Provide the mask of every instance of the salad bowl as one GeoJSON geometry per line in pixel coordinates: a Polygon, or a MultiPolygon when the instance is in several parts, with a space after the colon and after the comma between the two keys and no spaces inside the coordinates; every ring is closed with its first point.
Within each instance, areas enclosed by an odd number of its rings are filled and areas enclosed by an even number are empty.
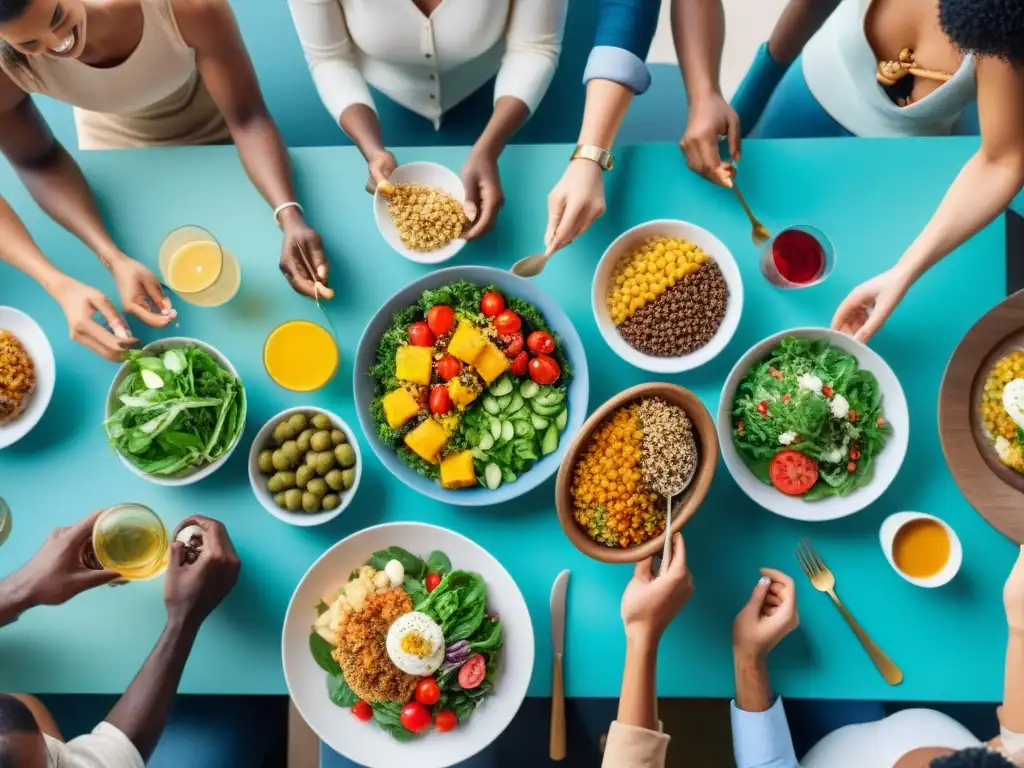
{"type": "Polygon", "coordinates": [[[527,605],[514,580],[500,563],[476,543],[452,531],[423,523],[390,523],[364,529],[333,545],[310,567],[297,586],[288,605],[282,632],[282,655],[284,675],[290,697],[303,718],[327,745],[351,760],[371,768],[414,765],[418,768],[445,768],[468,759],[490,745],[509,725],[525,698],[532,675],[535,651],[533,629],[527,605]],[[400,741],[377,722],[363,722],[330,698],[326,673],[310,651],[320,635],[311,634],[321,596],[335,592],[350,574],[368,562],[375,553],[398,547],[426,558],[426,552],[443,552],[455,569],[479,574],[486,586],[487,613],[500,618],[504,640],[491,692],[450,732],[429,729],[420,734],[405,733],[406,741],[400,741]]]}
{"type": "MultiPolygon", "coordinates": [[[[726,466],[741,490],[760,506],[783,517],[812,522],[831,520],[851,515],[869,506],[885,492],[897,475],[907,452],[910,425],[907,401],[900,382],[888,364],[876,353],[851,337],[829,329],[806,327],[779,332],[757,343],[742,356],[728,375],[718,409],[717,430],[726,466]],[[879,448],[873,454],[864,456],[850,452],[857,447],[856,442],[820,448],[840,450],[842,459],[827,459],[838,467],[838,479],[828,484],[824,483],[825,468],[819,479],[817,462],[804,458],[813,468],[814,478],[807,489],[789,487],[784,493],[777,487],[774,469],[764,460],[764,478],[759,477],[752,461],[737,448],[736,439],[743,439],[733,410],[740,387],[788,337],[817,343],[837,351],[845,360],[844,365],[851,366],[850,357],[856,362],[858,369],[872,374],[880,397],[879,448]],[[840,473],[851,472],[848,480],[840,473]],[[767,477],[769,471],[773,473],[770,482],[767,477]]],[[[779,436],[779,454],[792,444],[791,453],[800,453],[798,434],[786,433],[779,436]]],[[[805,370],[761,369],[765,376],[786,377],[788,381],[805,370]]],[[[825,412],[824,418],[856,420],[855,411],[851,408],[848,415],[818,404],[825,412]]],[[[789,407],[800,407],[810,395],[799,390],[789,407]]],[[[824,396],[832,397],[826,382],[824,396]]],[[[858,427],[868,433],[863,423],[858,427]]]]}

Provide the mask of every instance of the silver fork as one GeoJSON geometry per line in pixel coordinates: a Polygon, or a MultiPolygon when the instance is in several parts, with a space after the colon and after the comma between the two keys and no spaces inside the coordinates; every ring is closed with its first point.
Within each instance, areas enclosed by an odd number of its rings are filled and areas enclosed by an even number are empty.
{"type": "Polygon", "coordinates": [[[804,539],[797,544],[796,555],[799,562],[815,589],[828,594],[860,641],[865,650],[887,683],[897,685],[903,681],[903,674],[899,667],[885,654],[860,626],[835,592],[835,578],[831,570],[826,566],[809,541],[804,539]]]}

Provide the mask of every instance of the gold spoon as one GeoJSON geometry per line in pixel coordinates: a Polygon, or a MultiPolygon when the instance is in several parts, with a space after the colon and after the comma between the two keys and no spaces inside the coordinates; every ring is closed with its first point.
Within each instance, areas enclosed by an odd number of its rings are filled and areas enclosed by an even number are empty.
{"type": "Polygon", "coordinates": [[[757,219],[747,203],[734,178],[732,187],[748,218],[751,224],[751,238],[755,246],[762,247],[771,239],[771,235],[761,222],[757,219]]]}

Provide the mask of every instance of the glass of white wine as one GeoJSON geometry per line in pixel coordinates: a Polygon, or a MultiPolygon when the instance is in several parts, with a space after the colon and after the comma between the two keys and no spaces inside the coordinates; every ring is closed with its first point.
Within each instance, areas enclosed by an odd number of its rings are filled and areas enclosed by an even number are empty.
{"type": "Polygon", "coordinates": [[[103,511],[94,523],[92,539],[92,547],[99,567],[118,573],[122,579],[130,581],[153,579],[163,574],[169,563],[169,541],[167,531],[159,516],[149,508],[133,502],[114,506],[103,511]]]}
{"type": "Polygon", "coordinates": [[[234,297],[240,286],[241,276],[239,263],[236,258],[222,247],[213,234],[200,226],[186,225],[173,230],[164,239],[160,247],[158,261],[163,281],[185,301],[196,306],[220,306],[234,297]]]}

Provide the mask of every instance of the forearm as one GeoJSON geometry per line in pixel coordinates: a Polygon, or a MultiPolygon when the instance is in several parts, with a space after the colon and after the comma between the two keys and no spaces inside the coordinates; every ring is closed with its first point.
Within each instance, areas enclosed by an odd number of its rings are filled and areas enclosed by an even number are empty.
{"type": "Polygon", "coordinates": [[[9,576],[0,581],[0,628],[15,621],[21,614],[38,604],[32,593],[31,585],[21,576],[19,571],[9,576]]]}
{"type": "Polygon", "coordinates": [[[617,722],[653,731],[659,731],[657,708],[656,679],[657,639],[645,637],[627,638],[627,649],[617,717],[617,722]]]}
{"type": "Polygon", "coordinates": [[[765,659],[759,656],[740,653],[734,653],[735,682],[736,686],[736,704],[739,709],[748,712],[764,712],[771,709],[775,701],[775,695],[771,687],[765,659]]]}
{"type": "Polygon", "coordinates": [[[124,695],[119,700],[105,720],[117,728],[132,741],[144,760],[148,760],[159,740],[176,693],[185,665],[194,643],[199,628],[187,622],[169,620],[154,649],[124,695]]]}
{"type": "Polygon", "coordinates": [[[596,79],[588,82],[585,108],[578,143],[583,144],[591,144],[607,150],[611,148],[633,96],[633,92],[630,88],[610,80],[596,79]]]}
{"type": "Polygon", "coordinates": [[[1018,631],[1011,631],[1009,638],[1006,655],[1003,704],[1000,714],[1002,725],[1009,730],[1018,733],[1024,733],[1024,632],[1018,631]]]}
{"type": "Polygon", "coordinates": [[[246,173],[271,208],[276,208],[284,203],[296,201],[292,179],[290,162],[286,147],[271,117],[265,111],[233,124],[229,119],[230,131],[246,173]]]}
{"type": "Polygon", "coordinates": [[[372,155],[385,149],[380,123],[376,112],[366,104],[356,103],[345,109],[340,118],[340,127],[355,144],[365,159],[369,160],[372,155]]]}
{"type": "Polygon", "coordinates": [[[720,95],[720,69],[725,33],[725,15],[721,0],[673,0],[671,12],[673,38],[685,85],[688,100],[692,102],[713,95],[720,95]]]}
{"type": "Polygon", "coordinates": [[[790,0],[780,17],[769,38],[769,50],[773,58],[780,63],[787,64],[793,61],[801,52],[806,44],[820,28],[831,13],[835,10],[838,0],[790,0]]]}
{"type": "Polygon", "coordinates": [[[527,119],[530,113],[526,104],[519,99],[511,96],[503,96],[498,98],[495,104],[493,113],[484,130],[474,145],[473,150],[485,152],[487,155],[498,158],[511,138],[527,119]]]}

